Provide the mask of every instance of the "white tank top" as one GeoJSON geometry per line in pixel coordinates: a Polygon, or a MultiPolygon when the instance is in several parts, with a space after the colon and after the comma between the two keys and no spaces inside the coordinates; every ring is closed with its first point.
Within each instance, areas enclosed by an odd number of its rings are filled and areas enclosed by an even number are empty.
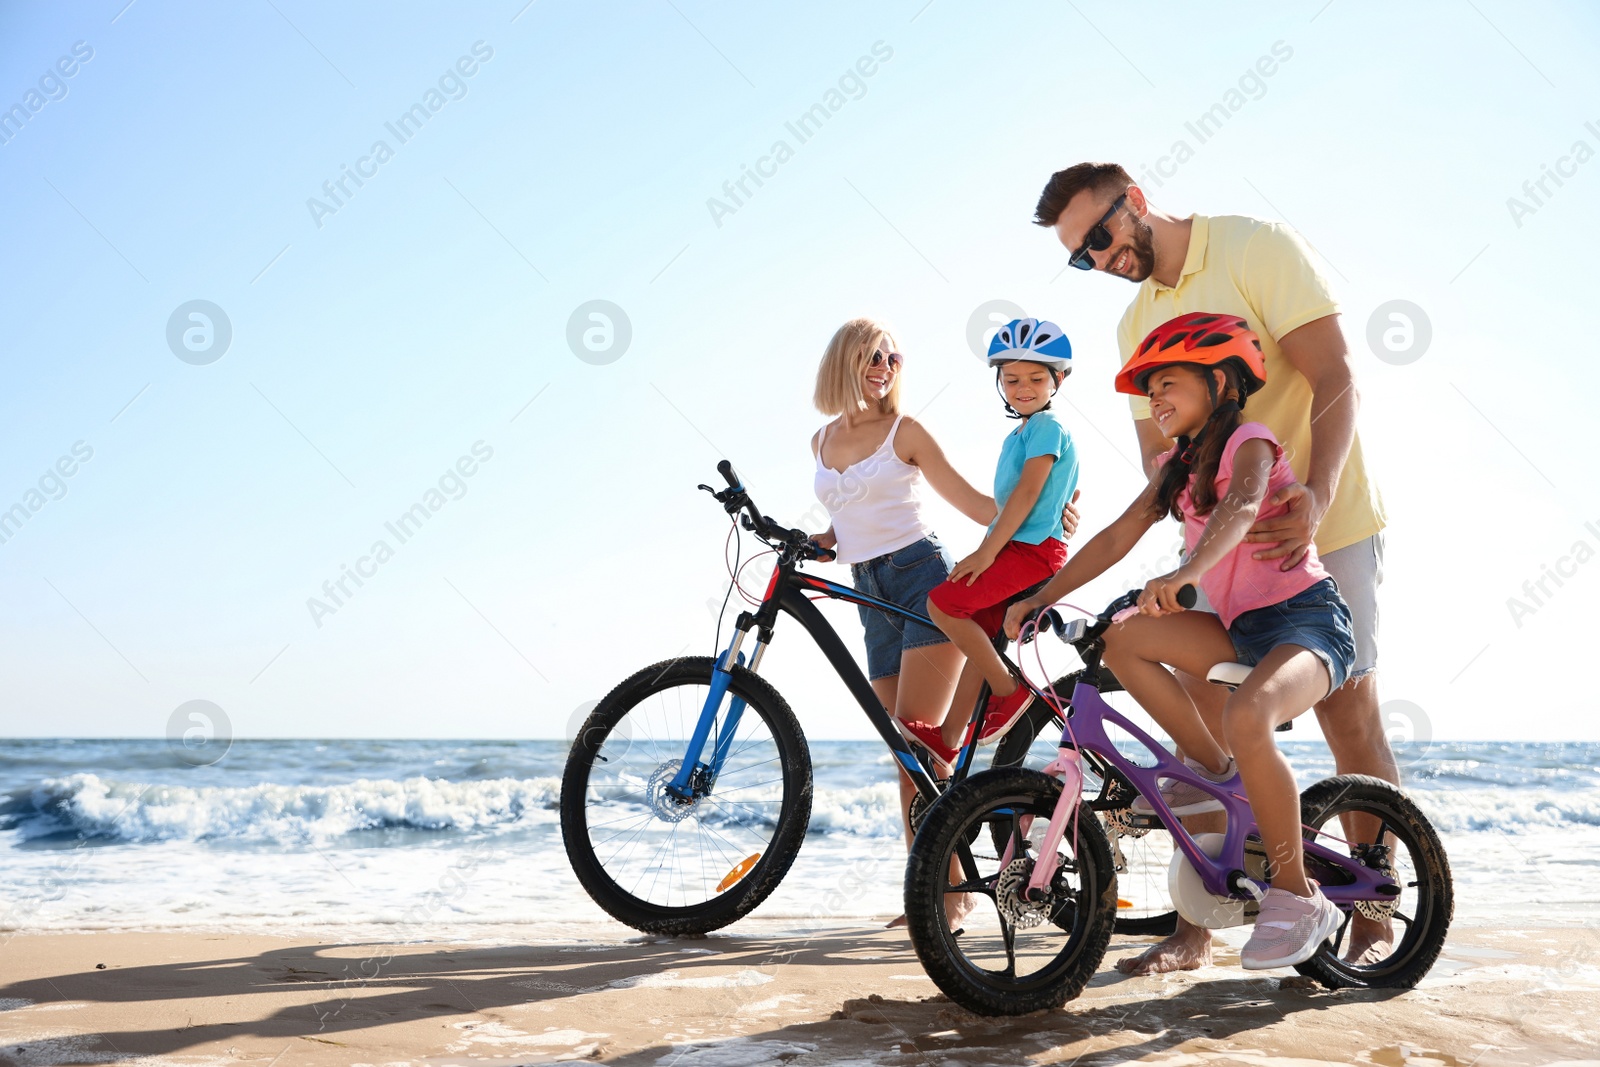
{"type": "Polygon", "coordinates": [[[821,456],[828,428],[823,429],[816,456],[815,492],[830,514],[837,541],[837,562],[850,564],[863,562],[907,546],[933,533],[923,518],[919,487],[922,476],[918,468],[899,459],[893,445],[902,416],[896,418],[883,444],[871,455],[838,472],[826,467],[821,456]]]}

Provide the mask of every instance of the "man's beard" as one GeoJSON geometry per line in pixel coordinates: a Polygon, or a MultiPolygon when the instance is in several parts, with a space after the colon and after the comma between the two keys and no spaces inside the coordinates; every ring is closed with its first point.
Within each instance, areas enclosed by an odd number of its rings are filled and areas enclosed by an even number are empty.
{"type": "Polygon", "coordinates": [[[1142,219],[1129,213],[1125,216],[1132,232],[1127,244],[1127,249],[1130,255],[1130,272],[1115,276],[1123,277],[1131,282],[1138,283],[1148,278],[1154,269],[1153,229],[1142,219]]]}

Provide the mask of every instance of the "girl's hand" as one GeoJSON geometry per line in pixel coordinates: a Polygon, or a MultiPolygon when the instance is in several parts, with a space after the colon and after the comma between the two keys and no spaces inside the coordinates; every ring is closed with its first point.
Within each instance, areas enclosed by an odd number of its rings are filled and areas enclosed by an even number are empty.
{"type": "Polygon", "coordinates": [[[1177,599],[1178,590],[1185,584],[1193,584],[1193,579],[1180,569],[1171,573],[1151,580],[1139,597],[1138,604],[1141,613],[1154,617],[1181,612],[1185,610],[1177,599]]]}
{"type": "Polygon", "coordinates": [[[1014,641],[1018,638],[1021,626],[1035,615],[1043,605],[1031,599],[1012,604],[1008,609],[1003,622],[1003,629],[1007,637],[1014,641]]]}
{"type": "Polygon", "coordinates": [[[967,577],[967,583],[970,587],[981,574],[985,572],[993,563],[997,553],[981,547],[959,562],[950,573],[948,580],[954,582],[963,577],[967,577]]]}

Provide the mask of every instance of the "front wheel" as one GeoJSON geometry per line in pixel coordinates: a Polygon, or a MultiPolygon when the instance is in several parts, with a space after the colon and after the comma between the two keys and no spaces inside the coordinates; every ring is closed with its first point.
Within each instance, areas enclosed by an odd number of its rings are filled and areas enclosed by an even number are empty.
{"type": "MultiPolygon", "coordinates": [[[[1172,834],[1149,819],[1134,815],[1128,807],[1138,792],[1121,778],[1106,784],[1107,766],[1092,756],[1085,759],[1085,796],[1094,796],[1104,788],[1108,800],[1119,802],[1096,812],[1106,832],[1117,875],[1119,894],[1115,932],[1133,935],[1170,935],[1175,931],[1177,917],[1167,889],[1167,873],[1174,850],[1172,834]]],[[[997,745],[991,766],[1041,769],[1057,756],[1063,723],[1052,706],[1036,700],[1024,716],[997,745]]],[[[1062,702],[1070,700],[1079,673],[1072,673],[1051,683],[1062,702]]]]}
{"type": "Polygon", "coordinates": [[[707,657],[685,657],[656,664],[621,682],[596,706],[572,745],[561,784],[561,822],[566,852],[580,882],[597,904],[619,921],[644,932],[668,935],[699,935],[734,922],[757,906],[775,889],[792,864],[808,827],[812,795],[811,763],[804,736],[788,704],[763,678],[736,666],[691,780],[691,796],[681,799],[668,788],[677,775],[710,692],[714,661],[707,657]],[[721,768],[712,767],[717,751],[724,752],[721,768]],[[737,701],[744,706],[730,725],[737,701]]]}
{"type": "Polygon", "coordinates": [[[1087,806],[1079,804],[1075,839],[1069,832],[1056,850],[1060,863],[1042,901],[1023,895],[1062,787],[1060,781],[1034,771],[1013,768],[984,771],[951,788],[932,806],[913,843],[905,881],[905,907],[912,944],[928,975],[947,996],[969,1010],[983,1015],[1016,1015],[1059,1006],[1079,995],[1101,962],[1112,934],[1116,911],[1116,887],[1110,852],[1101,826],[1087,806]],[[962,918],[960,935],[951,931],[945,900],[962,893],[976,906],[962,918]],[[963,881],[951,885],[952,859],[957,860],[963,881]]]}
{"type": "MultiPolygon", "coordinates": [[[[1364,865],[1389,870],[1401,891],[1393,900],[1358,902],[1320,953],[1295,968],[1329,987],[1413,988],[1434,964],[1442,949],[1453,914],[1453,883],[1447,856],[1434,829],[1414,802],[1396,786],[1375,777],[1345,774],[1313,784],[1301,795],[1304,840],[1342,851],[1364,865]],[[1387,922],[1393,936],[1356,960],[1349,959],[1355,912],[1371,922],[1387,922]]],[[[1351,881],[1348,872],[1308,854],[1306,858],[1307,875],[1326,887],[1351,881]]]]}

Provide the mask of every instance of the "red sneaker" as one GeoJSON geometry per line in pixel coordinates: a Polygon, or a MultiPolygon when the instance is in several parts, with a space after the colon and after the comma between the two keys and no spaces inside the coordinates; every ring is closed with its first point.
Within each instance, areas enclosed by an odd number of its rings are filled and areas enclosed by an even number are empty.
{"type": "Polygon", "coordinates": [[[986,707],[983,729],[978,739],[978,745],[984,746],[996,743],[1016,724],[1031,705],[1035,698],[1033,693],[1027,686],[1019,684],[1013,693],[1005,697],[991,696],[986,707]]]}
{"type": "Polygon", "coordinates": [[[958,749],[949,747],[944,744],[940,727],[920,721],[910,721],[897,718],[894,721],[902,736],[911,744],[923,748],[945,765],[953,766],[959,753],[958,749]]]}

